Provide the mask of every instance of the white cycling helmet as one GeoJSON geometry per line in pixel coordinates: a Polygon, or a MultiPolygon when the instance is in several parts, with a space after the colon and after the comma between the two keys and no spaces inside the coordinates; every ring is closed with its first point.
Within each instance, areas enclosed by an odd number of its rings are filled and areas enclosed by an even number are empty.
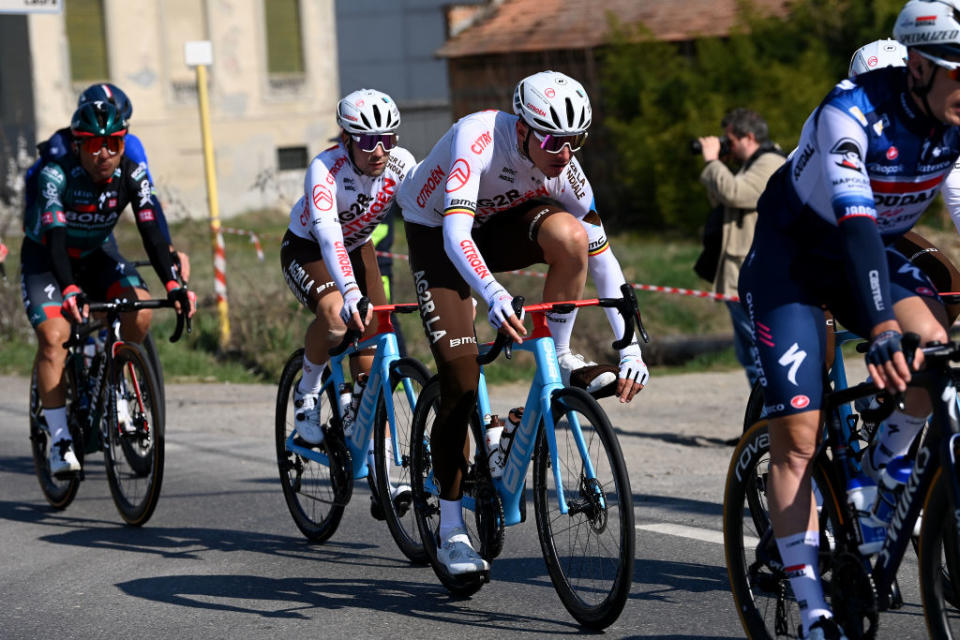
{"type": "Polygon", "coordinates": [[[372,89],[360,89],[349,94],[339,101],[337,108],[337,123],[343,130],[353,134],[390,134],[396,132],[400,124],[400,114],[395,102],[386,94],[372,89]]]}
{"type": "Polygon", "coordinates": [[[592,121],[592,112],[589,99],[583,87],[579,82],[560,72],[544,71],[527,77],[520,81],[515,88],[513,104],[514,112],[522,118],[526,124],[542,132],[556,136],[565,136],[576,135],[586,132],[592,121]]]}
{"type": "Polygon", "coordinates": [[[953,68],[960,66],[958,62],[944,59],[948,55],[955,57],[960,56],[960,0],[909,0],[899,14],[894,27],[894,36],[901,44],[913,49],[938,65],[953,68]]]}
{"type": "Polygon", "coordinates": [[[882,39],[867,44],[856,51],[851,58],[848,74],[848,78],[853,78],[860,74],[877,69],[889,67],[901,67],[906,66],[907,48],[893,39],[882,39]]]}

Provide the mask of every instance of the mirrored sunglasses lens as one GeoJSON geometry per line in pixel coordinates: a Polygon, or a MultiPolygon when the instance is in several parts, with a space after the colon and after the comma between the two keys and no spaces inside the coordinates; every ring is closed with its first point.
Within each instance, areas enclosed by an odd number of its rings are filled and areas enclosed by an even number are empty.
{"type": "Polygon", "coordinates": [[[373,152],[380,143],[383,147],[384,151],[389,151],[395,146],[397,138],[395,134],[362,134],[356,138],[359,148],[364,152],[373,152]]]}
{"type": "Polygon", "coordinates": [[[570,145],[571,151],[575,152],[581,148],[586,138],[586,133],[572,136],[558,136],[548,135],[541,146],[547,151],[553,153],[559,153],[565,145],[570,145]]]}

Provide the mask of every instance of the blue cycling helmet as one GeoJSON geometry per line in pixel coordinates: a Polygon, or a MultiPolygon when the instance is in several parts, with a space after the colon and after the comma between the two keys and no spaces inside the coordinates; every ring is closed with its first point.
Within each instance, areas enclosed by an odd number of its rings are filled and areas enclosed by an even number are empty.
{"type": "Polygon", "coordinates": [[[95,102],[106,102],[115,106],[120,112],[124,120],[130,119],[132,115],[132,104],[126,94],[120,89],[111,83],[93,84],[85,90],[80,96],[78,100],[78,108],[88,103],[95,102]]]}

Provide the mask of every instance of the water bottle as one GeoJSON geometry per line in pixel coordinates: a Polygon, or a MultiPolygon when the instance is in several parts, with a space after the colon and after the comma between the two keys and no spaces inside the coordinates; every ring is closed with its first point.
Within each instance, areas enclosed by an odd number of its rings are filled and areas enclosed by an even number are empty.
{"type": "Polygon", "coordinates": [[[509,453],[517,428],[521,424],[524,408],[522,407],[517,407],[512,409],[508,413],[508,417],[500,438],[500,448],[503,454],[504,462],[509,453]]]}
{"type": "MultiPolygon", "coordinates": [[[[353,385],[350,395],[349,403],[341,405],[344,410],[343,422],[345,435],[349,437],[352,432],[353,423],[356,417],[357,412],[368,377],[367,373],[359,373],[353,385]]],[[[341,394],[341,404],[343,399],[343,394],[341,394]]]]}
{"type": "Polygon", "coordinates": [[[84,367],[87,371],[90,369],[94,355],[96,354],[97,348],[97,343],[93,334],[88,334],[85,340],[84,345],[82,350],[84,367]]]}
{"type": "Polygon", "coordinates": [[[345,432],[348,426],[349,412],[353,394],[351,385],[347,382],[340,384],[338,388],[342,422],[345,432]]]}
{"type": "Polygon", "coordinates": [[[873,511],[873,515],[877,525],[887,527],[892,519],[895,510],[903,487],[909,478],[912,471],[912,461],[903,456],[899,456],[889,461],[880,474],[880,482],[873,511]]]}
{"type": "Polygon", "coordinates": [[[503,430],[503,422],[498,415],[484,415],[485,433],[485,443],[488,455],[488,460],[490,471],[492,477],[500,477],[503,470],[499,445],[501,434],[503,430]]]}
{"type": "Polygon", "coordinates": [[[879,525],[872,516],[872,509],[877,493],[877,486],[870,478],[861,472],[853,476],[848,480],[846,490],[847,498],[856,517],[856,521],[860,530],[861,543],[858,548],[862,554],[868,555],[878,552],[882,547],[886,531],[885,525],[879,525]]]}

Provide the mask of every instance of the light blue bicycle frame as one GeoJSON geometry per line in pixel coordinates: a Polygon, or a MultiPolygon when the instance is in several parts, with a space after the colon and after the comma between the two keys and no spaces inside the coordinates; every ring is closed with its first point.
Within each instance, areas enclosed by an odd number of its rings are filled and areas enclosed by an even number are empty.
{"type": "MultiPolygon", "coordinates": [[[[521,423],[517,427],[502,477],[494,479],[494,484],[501,498],[506,526],[518,524],[522,519],[520,507],[525,487],[525,477],[535,449],[539,419],[543,419],[561,513],[566,514],[568,509],[563,490],[562,476],[559,463],[553,417],[550,407],[553,393],[564,388],[561,379],[554,341],[549,335],[540,336],[536,334],[520,344],[512,344],[513,349],[532,353],[535,358],[536,370],[527,398],[521,423]]],[[[568,419],[581,456],[585,463],[584,473],[590,478],[595,478],[595,472],[585,444],[579,421],[575,412],[569,412],[568,419]]],[[[484,375],[481,367],[478,389],[477,409],[483,426],[483,416],[491,414],[490,402],[484,375]]],[[[475,510],[475,502],[472,496],[463,495],[463,506],[470,510],[475,510]]],[[[426,483],[428,492],[438,494],[439,490],[431,474],[426,483]]],[[[481,354],[489,351],[490,345],[479,345],[481,354]]],[[[485,439],[481,439],[476,446],[484,446],[485,439]]]]}
{"type": "MultiPolygon", "coordinates": [[[[369,337],[336,356],[331,356],[329,363],[330,373],[321,390],[320,399],[326,398],[327,388],[333,386],[337,415],[343,414],[338,391],[344,382],[343,362],[351,353],[375,346],[376,351],[368,380],[353,422],[351,432],[345,439],[352,458],[353,474],[354,479],[364,478],[368,475],[367,454],[369,442],[372,437],[378,400],[382,396],[384,400],[392,440],[396,443],[396,421],[394,413],[393,396],[389,384],[391,365],[400,358],[396,336],[391,330],[369,337]]],[[[329,466],[329,459],[325,453],[312,448],[303,447],[294,443],[295,430],[286,439],[286,449],[314,461],[329,466]]],[[[408,378],[401,381],[410,406],[414,408],[417,395],[408,378]]],[[[398,447],[394,447],[395,464],[399,465],[401,452],[398,447]]]]}

